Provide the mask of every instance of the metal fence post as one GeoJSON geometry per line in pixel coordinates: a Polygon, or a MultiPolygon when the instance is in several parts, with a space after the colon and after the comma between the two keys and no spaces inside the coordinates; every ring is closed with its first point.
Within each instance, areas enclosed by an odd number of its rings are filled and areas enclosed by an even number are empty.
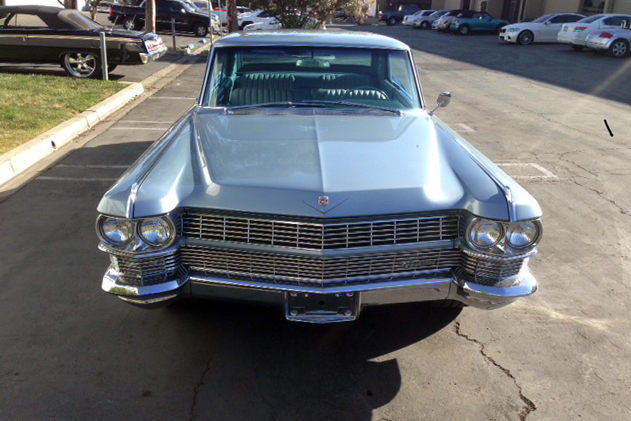
{"type": "Polygon", "coordinates": [[[176,51],[177,51],[176,39],[175,26],[175,18],[171,18],[172,39],[173,50],[176,51]]]}
{"type": "Polygon", "coordinates": [[[107,53],[106,44],[106,36],[103,30],[100,34],[100,41],[101,59],[101,63],[102,79],[106,81],[109,80],[108,69],[107,53]]]}

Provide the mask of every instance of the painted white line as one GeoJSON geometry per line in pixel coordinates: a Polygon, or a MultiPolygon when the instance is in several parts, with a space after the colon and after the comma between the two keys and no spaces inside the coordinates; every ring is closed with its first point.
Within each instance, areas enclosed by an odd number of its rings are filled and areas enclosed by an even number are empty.
{"type": "Polygon", "coordinates": [[[535,163],[498,163],[497,166],[501,168],[502,167],[520,167],[522,168],[527,167],[532,168],[542,174],[538,175],[514,175],[508,174],[513,178],[517,180],[522,179],[531,180],[536,179],[543,180],[554,179],[558,179],[558,177],[550,171],[546,169],[540,165],[535,163]]]}
{"type": "Polygon", "coordinates": [[[63,181],[86,182],[94,181],[99,182],[112,182],[118,180],[117,178],[90,178],[68,177],[60,177],[44,176],[40,176],[36,178],[36,180],[55,181],[63,181]]]}
{"type": "Polygon", "coordinates": [[[59,164],[55,166],[57,167],[64,168],[75,168],[98,169],[124,169],[129,168],[129,165],[101,165],[79,164],[59,164]]]}
{"type": "Polygon", "coordinates": [[[180,100],[191,100],[195,101],[197,98],[193,97],[180,97],[156,96],[152,96],[147,99],[161,99],[180,100]]]}
{"type": "Polygon", "coordinates": [[[461,123],[456,123],[456,125],[461,127],[463,129],[459,130],[456,130],[456,132],[474,132],[475,130],[469,126],[465,124],[461,123]]]}
{"type": "Polygon", "coordinates": [[[167,128],[163,128],[149,127],[145,128],[141,127],[111,127],[107,130],[113,130],[111,129],[118,130],[152,130],[165,131],[169,129],[167,128]]]}

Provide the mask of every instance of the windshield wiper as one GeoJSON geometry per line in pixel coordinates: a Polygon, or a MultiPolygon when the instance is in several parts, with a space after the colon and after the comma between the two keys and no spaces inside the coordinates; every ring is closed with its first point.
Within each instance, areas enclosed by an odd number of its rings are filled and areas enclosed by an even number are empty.
{"type": "Polygon", "coordinates": [[[306,102],[276,101],[278,102],[271,102],[236,106],[224,107],[224,114],[231,114],[235,111],[240,110],[257,108],[274,107],[325,107],[325,105],[321,104],[306,102]]]}
{"type": "Polygon", "coordinates": [[[321,108],[326,107],[329,105],[337,105],[361,108],[374,109],[384,111],[395,114],[398,116],[403,116],[403,111],[398,109],[374,105],[369,104],[365,104],[343,101],[317,100],[311,100],[307,101],[297,102],[285,101],[271,102],[256,104],[226,107],[224,109],[224,114],[233,114],[235,111],[247,109],[271,107],[316,107],[321,108]]]}
{"type": "Polygon", "coordinates": [[[312,100],[308,103],[316,105],[321,104],[339,105],[346,106],[363,108],[376,109],[396,114],[396,115],[401,116],[403,115],[403,111],[395,108],[381,106],[369,104],[365,104],[345,101],[318,100],[317,100],[312,100]]]}

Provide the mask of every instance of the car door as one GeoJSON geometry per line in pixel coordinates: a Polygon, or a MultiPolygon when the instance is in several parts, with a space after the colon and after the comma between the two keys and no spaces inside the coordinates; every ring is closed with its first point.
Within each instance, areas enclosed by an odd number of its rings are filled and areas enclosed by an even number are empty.
{"type": "Polygon", "coordinates": [[[475,13],[472,18],[475,20],[476,30],[483,31],[493,31],[495,28],[495,23],[492,16],[486,13],[475,13]]]}
{"type": "Polygon", "coordinates": [[[7,17],[0,19],[0,61],[7,62],[20,62],[30,55],[26,48],[27,44],[27,29],[18,25],[18,20],[19,16],[15,14],[10,14],[7,17]]]}
{"type": "Polygon", "coordinates": [[[536,40],[543,42],[553,42],[557,40],[557,36],[562,27],[563,23],[567,23],[567,15],[556,15],[545,22],[539,30],[537,35],[535,37],[536,40]]]}

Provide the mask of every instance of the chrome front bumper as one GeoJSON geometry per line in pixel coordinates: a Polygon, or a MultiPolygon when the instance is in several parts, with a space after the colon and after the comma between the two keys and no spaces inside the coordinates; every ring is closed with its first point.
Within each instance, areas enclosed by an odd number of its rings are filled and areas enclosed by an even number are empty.
{"type": "Polygon", "coordinates": [[[129,303],[147,308],[159,307],[180,298],[193,297],[279,305],[287,308],[288,296],[299,294],[303,296],[312,295],[323,299],[342,294],[353,294],[357,296],[357,311],[346,317],[331,314],[318,318],[309,318],[301,319],[300,315],[291,315],[288,309],[286,313],[289,320],[318,322],[322,323],[353,320],[358,316],[362,307],[375,305],[429,301],[456,300],[470,306],[485,309],[493,309],[505,306],[519,298],[530,295],[538,290],[538,283],[528,268],[524,266],[520,273],[516,276],[514,286],[504,288],[487,286],[468,282],[454,275],[447,273],[430,278],[409,279],[367,284],[328,287],[284,285],[247,280],[228,279],[209,276],[198,273],[187,273],[182,279],[149,286],[130,286],[119,283],[117,273],[111,266],[104,276],[102,286],[103,290],[114,295],[129,303]]]}

